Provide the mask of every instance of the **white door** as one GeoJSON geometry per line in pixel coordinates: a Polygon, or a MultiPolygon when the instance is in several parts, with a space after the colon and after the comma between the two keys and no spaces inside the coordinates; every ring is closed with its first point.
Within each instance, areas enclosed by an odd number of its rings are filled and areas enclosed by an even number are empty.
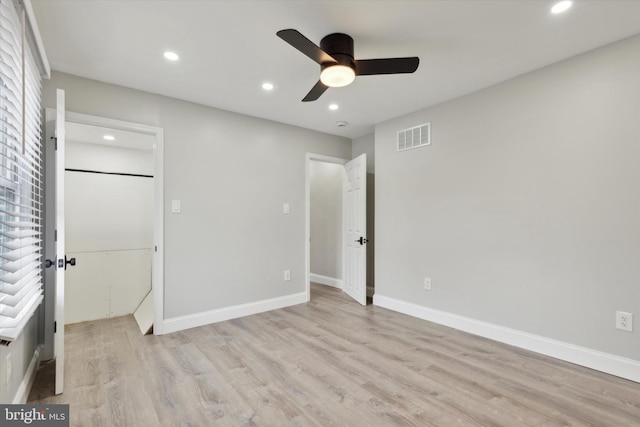
{"type": "Polygon", "coordinates": [[[56,139],[55,166],[55,231],[56,236],[55,251],[56,255],[55,264],[55,307],[54,316],[56,328],[54,340],[55,375],[55,394],[62,394],[64,385],[64,312],[65,290],[64,281],[67,261],[65,254],[64,202],[65,146],[65,91],[58,89],[56,95],[56,112],[55,135],[56,139]]]}
{"type": "Polygon", "coordinates": [[[343,249],[344,259],[343,288],[345,292],[362,305],[366,305],[366,194],[366,154],[363,154],[346,163],[343,176],[343,236],[344,240],[343,249]]]}

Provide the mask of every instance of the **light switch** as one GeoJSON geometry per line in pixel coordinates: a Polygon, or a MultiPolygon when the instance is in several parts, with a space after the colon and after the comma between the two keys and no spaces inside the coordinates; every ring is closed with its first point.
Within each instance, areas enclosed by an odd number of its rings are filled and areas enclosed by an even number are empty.
{"type": "Polygon", "coordinates": [[[172,200],[171,203],[171,212],[174,213],[181,213],[181,201],[179,200],[172,200]]]}
{"type": "Polygon", "coordinates": [[[284,203],[283,206],[283,213],[285,214],[289,214],[290,212],[290,204],[288,203],[284,203]]]}

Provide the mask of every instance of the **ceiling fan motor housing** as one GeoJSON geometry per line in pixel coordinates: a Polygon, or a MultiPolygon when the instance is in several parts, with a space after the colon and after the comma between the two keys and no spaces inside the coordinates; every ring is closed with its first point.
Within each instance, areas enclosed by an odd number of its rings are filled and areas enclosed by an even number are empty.
{"type": "MultiPolygon", "coordinates": [[[[336,60],[338,64],[347,66],[355,70],[354,59],[354,43],[352,37],[346,34],[340,33],[334,33],[326,36],[320,41],[320,48],[336,60]]],[[[320,64],[323,71],[327,67],[336,65],[334,62],[320,64]]]]}

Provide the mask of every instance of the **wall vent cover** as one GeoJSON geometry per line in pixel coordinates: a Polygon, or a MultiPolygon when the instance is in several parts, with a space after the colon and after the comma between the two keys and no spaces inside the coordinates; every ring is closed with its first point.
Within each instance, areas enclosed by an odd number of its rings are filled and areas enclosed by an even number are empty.
{"type": "Polygon", "coordinates": [[[431,145],[430,123],[426,123],[421,125],[398,131],[397,135],[397,151],[403,151],[411,149],[431,145]]]}

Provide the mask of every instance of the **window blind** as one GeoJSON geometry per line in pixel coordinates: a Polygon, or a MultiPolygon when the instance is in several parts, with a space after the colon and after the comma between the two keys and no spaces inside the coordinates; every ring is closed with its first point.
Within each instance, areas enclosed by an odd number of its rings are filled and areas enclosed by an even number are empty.
{"type": "Polygon", "coordinates": [[[41,78],[34,54],[26,37],[25,11],[12,0],[0,0],[0,340],[12,341],[17,338],[43,299],[42,280],[42,219],[43,186],[41,140],[41,78]]]}

